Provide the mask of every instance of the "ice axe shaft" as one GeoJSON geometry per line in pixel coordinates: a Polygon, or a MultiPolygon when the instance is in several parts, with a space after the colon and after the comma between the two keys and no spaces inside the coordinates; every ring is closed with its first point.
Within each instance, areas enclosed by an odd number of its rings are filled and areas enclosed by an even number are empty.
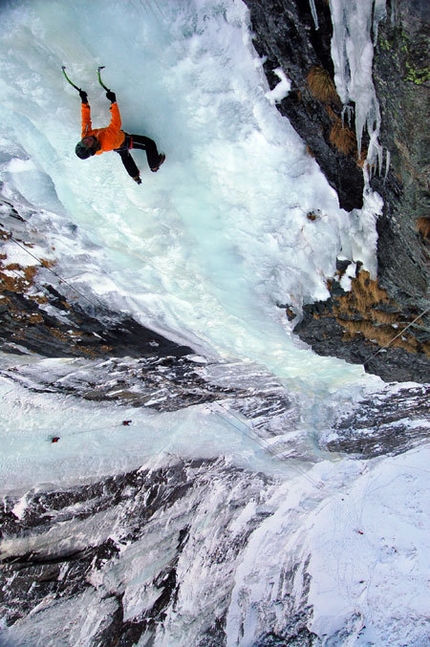
{"type": "Polygon", "coordinates": [[[81,88],[80,88],[73,83],[68,76],[65,70],[66,70],[66,67],[63,65],[61,68],[64,76],[68,83],[79,92],[81,91],[81,88]]]}
{"type": "Polygon", "coordinates": [[[98,79],[100,84],[103,88],[105,90],[108,92],[110,92],[110,90],[103,82],[101,78],[101,70],[105,68],[105,66],[99,66],[97,69],[98,79]]]}

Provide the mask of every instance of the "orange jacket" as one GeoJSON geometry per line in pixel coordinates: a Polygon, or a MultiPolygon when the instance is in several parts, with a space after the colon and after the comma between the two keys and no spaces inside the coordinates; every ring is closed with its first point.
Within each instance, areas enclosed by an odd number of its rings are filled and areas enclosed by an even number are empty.
{"type": "Polygon", "coordinates": [[[104,152],[113,150],[120,147],[123,143],[125,138],[125,134],[121,129],[121,118],[119,109],[117,103],[113,103],[110,108],[112,114],[110,124],[104,128],[92,129],[91,113],[89,104],[81,103],[82,130],[81,138],[88,136],[96,136],[101,145],[101,149],[95,153],[99,155],[104,152]]]}

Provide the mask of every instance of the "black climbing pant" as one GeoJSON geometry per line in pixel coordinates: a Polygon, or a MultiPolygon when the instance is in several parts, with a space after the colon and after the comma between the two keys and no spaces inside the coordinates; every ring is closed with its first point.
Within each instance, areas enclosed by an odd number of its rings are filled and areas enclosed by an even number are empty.
{"type": "Polygon", "coordinates": [[[127,133],[124,143],[124,148],[116,149],[121,158],[123,164],[129,175],[133,178],[138,177],[140,173],[133,158],[130,153],[130,148],[146,151],[147,160],[148,164],[151,169],[157,169],[159,161],[159,155],[156,144],[153,140],[148,137],[140,135],[128,135],[127,133]]]}

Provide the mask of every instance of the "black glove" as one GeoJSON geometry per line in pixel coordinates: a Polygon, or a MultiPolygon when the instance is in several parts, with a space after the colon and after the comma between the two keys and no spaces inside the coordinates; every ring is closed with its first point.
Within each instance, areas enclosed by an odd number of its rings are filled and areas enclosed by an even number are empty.
{"type": "Polygon", "coordinates": [[[141,184],[142,182],[141,178],[139,177],[141,176],[137,176],[132,179],[138,184],[141,184]]]}
{"type": "Polygon", "coordinates": [[[112,103],[116,103],[116,96],[114,92],[110,90],[109,89],[106,93],[106,98],[112,103]]]}
{"type": "Polygon", "coordinates": [[[87,94],[84,90],[80,89],[79,91],[79,95],[83,104],[87,104],[88,103],[88,99],[87,94]]]}

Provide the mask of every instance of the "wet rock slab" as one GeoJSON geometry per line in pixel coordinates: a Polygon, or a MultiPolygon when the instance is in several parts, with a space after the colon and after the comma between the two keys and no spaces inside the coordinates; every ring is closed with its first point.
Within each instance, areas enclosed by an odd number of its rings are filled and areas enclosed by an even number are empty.
{"type": "Polygon", "coordinates": [[[339,414],[333,424],[332,429],[327,435],[321,446],[332,452],[356,454],[362,458],[372,458],[378,456],[400,454],[414,447],[427,441],[430,436],[430,385],[405,385],[388,387],[384,390],[372,393],[358,401],[352,409],[339,414]]]}

